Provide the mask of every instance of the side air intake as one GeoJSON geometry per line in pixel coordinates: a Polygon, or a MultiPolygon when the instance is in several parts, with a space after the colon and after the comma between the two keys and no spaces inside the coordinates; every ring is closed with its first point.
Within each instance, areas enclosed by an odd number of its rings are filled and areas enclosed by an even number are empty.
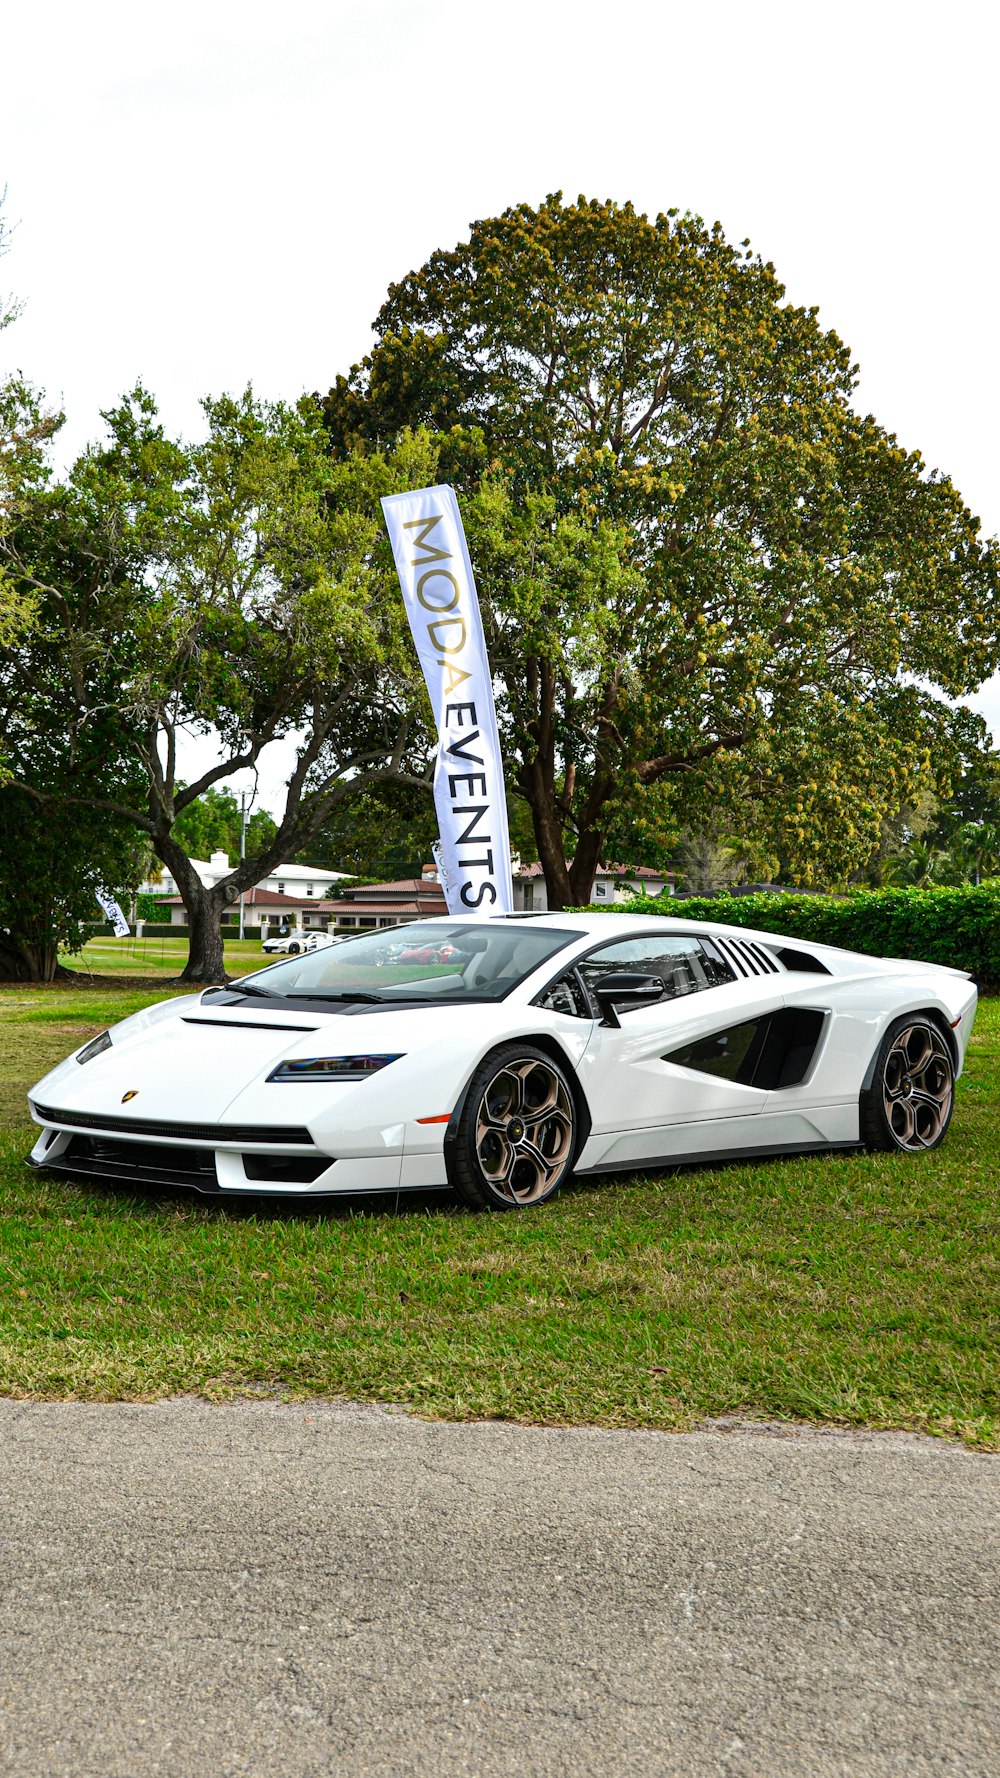
{"type": "Polygon", "coordinates": [[[798,1086],[805,1078],[815,1054],[826,1015],[821,1010],[785,1008],[701,1037],[662,1057],[665,1062],[768,1092],[798,1086]]]}
{"type": "Polygon", "coordinates": [[[783,947],[776,950],[775,955],[787,971],[828,975],[832,973],[828,967],[816,957],[798,949],[790,947],[783,947]]]}

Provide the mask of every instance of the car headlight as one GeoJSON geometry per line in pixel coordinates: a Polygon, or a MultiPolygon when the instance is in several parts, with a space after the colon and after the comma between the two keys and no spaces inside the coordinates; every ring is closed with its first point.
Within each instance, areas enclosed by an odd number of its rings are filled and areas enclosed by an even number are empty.
{"type": "Polygon", "coordinates": [[[105,1030],[85,1045],[76,1055],[76,1061],[82,1065],[112,1046],[112,1042],[109,1031],[105,1030]]]}
{"type": "Polygon", "coordinates": [[[356,1081],[372,1075],[400,1058],[400,1054],[367,1054],[363,1055],[293,1059],[283,1061],[267,1076],[268,1081],[281,1082],[304,1081],[356,1081]]]}

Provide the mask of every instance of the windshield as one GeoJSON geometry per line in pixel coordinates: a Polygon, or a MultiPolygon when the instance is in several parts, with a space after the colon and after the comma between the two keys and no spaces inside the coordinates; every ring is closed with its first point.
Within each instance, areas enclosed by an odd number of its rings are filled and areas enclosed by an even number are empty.
{"type": "Polygon", "coordinates": [[[500,923],[421,921],[414,924],[352,938],[333,947],[302,954],[231,984],[231,990],[293,998],[389,1000],[500,1000],[541,965],[582,934],[569,931],[500,923]]]}

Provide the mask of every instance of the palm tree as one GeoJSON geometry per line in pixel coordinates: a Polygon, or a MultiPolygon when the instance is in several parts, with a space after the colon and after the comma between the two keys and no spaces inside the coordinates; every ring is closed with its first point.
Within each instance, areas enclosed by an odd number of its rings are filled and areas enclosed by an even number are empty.
{"type": "Polygon", "coordinates": [[[686,831],[677,850],[675,864],[678,880],[682,887],[693,894],[711,893],[726,889],[742,879],[745,873],[745,866],[737,845],[721,839],[714,831],[702,829],[686,831]]]}
{"type": "Polygon", "coordinates": [[[983,878],[995,876],[1000,872],[1000,829],[995,823],[966,823],[956,831],[951,842],[951,855],[964,879],[979,884],[983,878]]]}
{"type": "Polygon", "coordinates": [[[920,838],[911,837],[896,855],[886,861],[884,872],[885,881],[895,886],[929,887],[953,881],[956,874],[955,861],[946,850],[920,838]]]}

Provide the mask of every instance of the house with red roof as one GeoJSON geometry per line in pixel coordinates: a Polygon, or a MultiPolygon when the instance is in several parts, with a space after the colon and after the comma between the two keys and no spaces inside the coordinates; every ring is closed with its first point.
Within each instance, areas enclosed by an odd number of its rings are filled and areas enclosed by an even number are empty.
{"type": "MultiPolygon", "coordinates": [[[[629,867],[616,864],[598,866],[591,894],[591,905],[609,907],[626,901],[636,894],[659,895],[665,888],[668,894],[673,894],[674,876],[671,871],[657,871],[647,867],[629,867]]],[[[543,869],[538,861],[523,865],[516,861],[513,872],[513,902],[515,911],[544,911],[548,905],[543,869]]]]}
{"type": "Polygon", "coordinates": [[[340,930],[356,930],[393,927],[413,920],[448,915],[447,903],[435,866],[425,865],[420,877],[372,885],[344,884],[336,901],[326,904],[336,911],[329,922],[340,930]]]}
{"type": "MultiPolygon", "coordinates": [[[[344,878],[336,899],[318,898],[310,881],[306,893],[288,894],[260,885],[243,893],[244,929],[265,925],[273,932],[284,926],[306,930],[356,931],[389,928],[420,919],[448,916],[447,901],[435,866],[427,863],[418,877],[377,884],[355,884],[344,878]]],[[[593,906],[613,906],[636,894],[659,895],[664,888],[673,894],[673,873],[615,865],[599,866],[590,899],[593,906]]],[[[513,874],[513,903],[515,911],[543,911],[548,907],[543,870],[538,861],[524,865],[515,859],[513,874]]],[[[162,898],[174,925],[186,925],[187,916],[180,895],[162,898]]],[[[239,902],[228,911],[227,926],[239,920],[239,902]]],[[[331,880],[338,874],[326,873],[331,880]]]]}
{"type": "MultiPolygon", "coordinates": [[[[339,904],[331,900],[314,896],[311,892],[303,894],[284,894],[258,886],[244,892],[242,898],[245,929],[266,924],[274,932],[282,927],[324,930],[331,921],[331,915],[339,904]]],[[[172,925],[187,926],[187,912],[179,895],[161,897],[160,905],[167,911],[172,925]]],[[[236,901],[222,917],[227,927],[239,921],[240,902],[236,901]]]]}

